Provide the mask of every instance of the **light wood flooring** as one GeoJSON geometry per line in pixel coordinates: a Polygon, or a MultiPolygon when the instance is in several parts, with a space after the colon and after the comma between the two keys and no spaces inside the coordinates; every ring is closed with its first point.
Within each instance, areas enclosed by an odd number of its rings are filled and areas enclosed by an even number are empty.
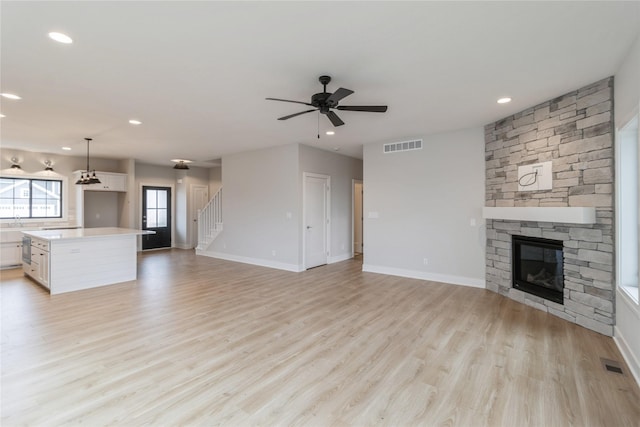
{"type": "Polygon", "coordinates": [[[640,426],[640,390],[628,373],[621,375],[605,371],[599,358],[623,361],[612,339],[487,291],[478,289],[361,272],[361,261],[346,261],[298,274],[195,256],[192,251],[174,250],[139,255],[138,281],[94,289],[52,296],[14,270],[1,272],[2,337],[1,418],[3,426],[24,425],[145,425],[156,426],[191,425],[408,426],[419,425],[496,426],[640,426]]]}

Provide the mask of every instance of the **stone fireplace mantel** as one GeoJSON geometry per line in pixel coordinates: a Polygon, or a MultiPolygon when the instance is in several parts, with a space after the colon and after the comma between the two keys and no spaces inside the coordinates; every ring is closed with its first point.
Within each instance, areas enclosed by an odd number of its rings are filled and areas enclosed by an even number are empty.
{"type": "Polygon", "coordinates": [[[488,219],[508,220],[519,221],[547,222],[577,224],[596,224],[596,211],[594,207],[483,207],[483,218],[488,219]]]}

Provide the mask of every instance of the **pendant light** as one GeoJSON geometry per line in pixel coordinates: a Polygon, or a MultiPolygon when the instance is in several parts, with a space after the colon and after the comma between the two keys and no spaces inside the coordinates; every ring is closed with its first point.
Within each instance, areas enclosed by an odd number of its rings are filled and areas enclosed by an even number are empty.
{"type": "Polygon", "coordinates": [[[89,164],[89,144],[92,138],[84,138],[87,142],[87,164],[86,171],[82,173],[80,179],[74,184],[79,185],[84,185],[102,183],[96,176],[94,169],[91,174],[89,164]]]}

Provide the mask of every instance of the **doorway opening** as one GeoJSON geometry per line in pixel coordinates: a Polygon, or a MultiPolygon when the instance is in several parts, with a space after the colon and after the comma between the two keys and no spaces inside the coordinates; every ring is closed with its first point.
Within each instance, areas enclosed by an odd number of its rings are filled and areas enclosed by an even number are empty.
{"type": "Polygon", "coordinates": [[[363,182],[360,180],[353,180],[352,195],[352,211],[353,215],[352,224],[352,257],[362,256],[364,244],[363,239],[363,182]]]}
{"type": "Polygon", "coordinates": [[[202,185],[192,185],[190,198],[191,202],[190,211],[192,217],[190,235],[190,246],[194,249],[198,244],[198,221],[200,213],[204,207],[209,203],[209,191],[208,186],[202,185]]]}

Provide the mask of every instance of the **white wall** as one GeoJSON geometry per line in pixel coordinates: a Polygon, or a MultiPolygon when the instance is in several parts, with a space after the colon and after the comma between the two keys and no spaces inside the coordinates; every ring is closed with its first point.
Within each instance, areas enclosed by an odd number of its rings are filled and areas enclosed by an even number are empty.
{"type": "Polygon", "coordinates": [[[485,245],[482,211],[484,200],[484,136],[482,127],[424,137],[423,150],[418,150],[384,154],[382,143],[364,145],[364,237],[365,245],[363,270],[458,284],[484,287],[485,273],[484,249],[485,245]],[[469,225],[474,219],[476,226],[469,225]]]}
{"type": "MultiPolygon", "coordinates": [[[[351,258],[352,254],[352,183],[354,179],[358,180],[362,179],[363,164],[362,160],[315,148],[300,144],[299,148],[300,158],[299,172],[300,203],[299,214],[302,218],[302,200],[303,172],[323,174],[331,176],[331,211],[330,216],[331,222],[330,249],[329,263],[351,258]]],[[[303,265],[302,240],[303,232],[300,228],[300,252],[299,263],[303,265]]]]}
{"type": "Polygon", "coordinates": [[[298,145],[294,144],[236,154],[223,157],[222,180],[225,188],[222,201],[224,229],[214,242],[208,252],[215,257],[294,271],[299,270],[299,200],[298,145]],[[291,219],[286,214],[291,213],[291,219]]]}
{"type": "Polygon", "coordinates": [[[222,167],[213,167],[209,169],[209,196],[212,197],[222,186],[222,167]]]}
{"type": "Polygon", "coordinates": [[[120,221],[119,226],[123,228],[136,228],[135,213],[136,206],[135,193],[135,159],[124,159],[120,161],[120,169],[122,173],[126,173],[128,177],[127,180],[127,193],[119,193],[118,198],[120,213],[120,221]]]}
{"type": "MultiPolygon", "coordinates": [[[[638,37],[628,55],[615,76],[614,84],[615,122],[617,128],[621,127],[640,111],[640,37],[638,37]]],[[[616,342],[633,372],[637,382],[640,383],[640,332],[640,306],[622,291],[618,289],[616,297],[616,324],[614,332],[616,342]]]]}

